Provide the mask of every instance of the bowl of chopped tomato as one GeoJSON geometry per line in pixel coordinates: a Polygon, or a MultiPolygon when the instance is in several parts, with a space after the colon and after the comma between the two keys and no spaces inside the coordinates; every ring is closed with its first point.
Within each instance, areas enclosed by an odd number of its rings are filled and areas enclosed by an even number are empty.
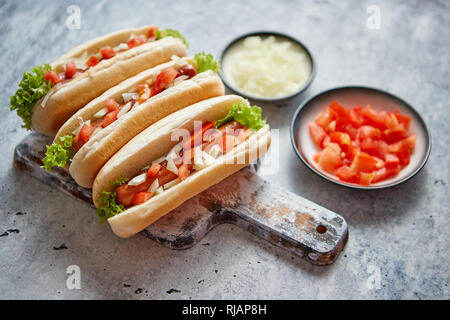
{"type": "Polygon", "coordinates": [[[361,189],[378,189],[397,185],[411,178],[423,168],[431,151],[431,138],[427,126],[418,112],[405,101],[391,94],[381,90],[367,87],[352,86],[335,88],[318,94],[301,105],[295,113],[291,126],[291,141],[296,154],[307,167],[325,179],[344,186],[361,189]]]}

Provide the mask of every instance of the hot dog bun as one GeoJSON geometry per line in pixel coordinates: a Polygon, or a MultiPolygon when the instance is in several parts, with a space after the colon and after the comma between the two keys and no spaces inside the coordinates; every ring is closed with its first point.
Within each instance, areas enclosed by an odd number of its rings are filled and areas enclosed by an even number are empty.
{"type": "MultiPolygon", "coordinates": [[[[43,99],[37,102],[33,109],[32,116],[32,128],[41,133],[52,136],[56,134],[61,125],[79,109],[108,89],[128,78],[156,65],[169,61],[173,54],[182,57],[186,55],[186,48],[181,39],[167,37],[159,40],[150,42],[117,54],[113,58],[100,61],[100,63],[67,82],[58,85],[48,93],[50,94],[43,108],[42,103],[43,99]]],[[[73,49],[50,65],[57,72],[63,72],[66,63],[81,56],[85,52],[94,54],[103,47],[108,46],[112,47],[127,41],[131,35],[144,34],[151,27],[149,26],[138,29],[131,29],[118,32],[92,40],[73,49]]]]}
{"type": "MultiPolygon", "coordinates": [[[[228,95],[205,100],[176,112],[154,124],[142,132],[128,143],[107,162],[96,177],[93,188],[93,197],[96,207],[100,206],[99,195],[102,190],[111,191],[115,188],[110,184],[114,179],[134,176],[151,161],[164,155],[179,141],[172,141],[171,134],[174,129],[182,128],[191,131],[194,127],[194,121],[212,121],[224,117],[235,102],[246,102],[243,98],[233,95],[228,95]]],[[[177,185],[153,197],[145,203],[132,207],[113,217],[108,220],[113,232],[120,237],[129,237],[139,232],[187,200],[249,164],[250,155],[262,156],[270,146],[271,138],[268,124],[250,136],[248,140],[238,145],[231,151],[225,155],[216,159],[215,163],[204,169],[193,173],[188,178],[177,185]],[[237,163],[236,159],[245,159],[245,163],[237,163]]]]}
{"type": "MultiPolygon", "coordinates": [[[[71,175],[78,184],[87,188],[91,188],[97,174],[106,161],[124,145],[135,136],[150,125],[170,114],[178,110],[205,99],[222,95],[224,94],[224,87],[218,75],[211,70],[200,73],[188,80],[182,82],[176,86],[167,89],[139,106],[93,136],[75,155],[69,169],[71,175]]],[[[100,109],[104,107],[104,101],[108,98],[117,97],[145,79],[156,75],[159,71],[172,65],[171,61],[127,80],[120,85],[110,90],[90,103],[78,113],[74,115],[64,127],[58,133],[57,137],[69,134],[79,125],[78,116],[91,116],[100,109]]]]}

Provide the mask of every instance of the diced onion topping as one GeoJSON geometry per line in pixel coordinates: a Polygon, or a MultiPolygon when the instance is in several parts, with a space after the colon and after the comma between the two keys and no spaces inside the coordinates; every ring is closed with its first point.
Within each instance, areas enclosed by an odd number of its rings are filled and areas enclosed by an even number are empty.
{"type": "Polygon", "coordinates": [[[164,191],[163,186],[161,186],[156,190],[155,195],[157,195],[163,192],[164,191]]]}
{"type": "Polygon", "coordinates": [[[129,102],[131,100],[137,100],[139,97],[138,93],[123,93],[122,95],[124,102],[129,102]]]}
{"type": "Polygon", "coordinates": [[[131,186],[136,186],[141,184],[145,182],[146,180],[146,172],[135,177],[127,183],[131,186]]]}
{"type": "Polygon", "coordinates": [[[223,61],[223,68],[226,78],[236,87],[240,89],[244,92],[259,97],[280,97],[288,95],[296,91],[305,84],[309,77],[312,69],[311,62],[304,49],[293,42],[282,38],[271,36],[264,38],[257,36],[250,36],[230,48],[223,61]]]}
{"type": "Polygon", "coordinates": [[[172,159],[178,157],[179,153],[182,149],[183,147],[182,143],[178,143],[180,144],[175,145],[169,152],[166,158],[170,158],[172,159]]]}
{"type": "Polygon", "coordinates": [[[94,114],[93,118],[96,119],[102,118],[104,116],[108,113],[108,109],[106,108],[107,107],[103,108],[96,113],[94,114]]]}
{"type": "Polygon", "coordinates": [[[118,119],[127,113],[132,107],[132,103],[131,101],[129,102],[121,109],[117,115],[117,119],[118,119]]]}
{"type": "Polygon", "coordinates": [[[209,155],[214,158],[218,158],[217,157],[220,152],[220,148],[218,144],[214,144],[210,149],[208,152],[209,155]]]}
{"type": "Polygon", "coordinates": [[[190,77],[186,76],[188,75],[182,75],[178,77],[173,81],[173,86],[175,86],[179,84],[190,77]]]}
{"type": "Polygon", "coordinates": [[[155,179],[149,188],[148,191],[149,192],[153,195],[159,187],[159,183],[158,179],[155,179]]]}
{"type": "Polygon", "coordinates": [[[178,176],[178,169],[175,164],[172,158],[167,158],[167,170],[171,171],[172,172],[176,175],[178,176]]]}

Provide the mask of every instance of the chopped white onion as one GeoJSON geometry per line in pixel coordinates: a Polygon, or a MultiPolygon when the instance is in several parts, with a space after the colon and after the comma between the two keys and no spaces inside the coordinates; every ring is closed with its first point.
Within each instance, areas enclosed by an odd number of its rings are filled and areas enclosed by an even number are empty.
{"type": "Polygon", "coordinates": [[[164,191],[163,186],[161,186],[156,190],[155,195],[159,195],[160,194],[164,191]]]}
{"type": "Polygon", "coordinates": [[[138,93],[123,93],[122,95],[124,102],[127,102],[131,100],[138,100],[139,96],[138,93]]]}
{"type": "Polygon", "coordinates": [[[176,178],[176,179],[170,182],[166,183],[163,187],[164,190],[166,190],[176,185],[182,181],[178,178],[176,178]]]}
{"type": "Polygon", "coordinates": [[[121,109],[117,115],[117,119],[118,119],[127,113],[132,107],[132,103],[131,101],[129,102],[121,109]]]}
{"type": "Polygon", "coordinates": [[[188,75],[182,75],[178,77],[173,81],[173,86],[175,86],[179,84],[190,77],[186,76],[188,75]]]}
{"type": "Polygon", "coordinates": [[[202,154],[204,162],[205,165],[208,166],[212,165],[215,161],[215,158],[208,154],[209,153],[203,152],[202,153],[202,154]]]}
{"type": "Polygon", "coordinates": [[[141,184],[145,182],[146,180],[146,172],[135,177],[127,183],[131,186],[136,186],[141,184]]]}
{"type": "Polygon", "coordinates": [[[86,67],[86,63],[88,59],[88,55],[87,51],[84,51],[82,55],[78,58],[75,58],[71,60],[74,61],[75,64],[77,69],[85,69],[86,67]]]}
{"type": "Polygon", "coordinates": [[[218,144],[214,144],[210,149],[208,152],[209,155],[214,158],[218,158],[217,157],[220,152],[220,148],[218,144]]]}
{"type": "Polygon", "coordinates": [[[154,195],[156,191],[159,187],[159,183],[158,179],[155,179],[149,188],[148,191],[149,192],[153,195],[154,195]]]}
{"type": "Polygon", "coordinates": [[[114,47],[114,51],[118,52],[119,51],[128,50],[129,48],[129,46],[125,43],[120,43],[118,46],[114,47]]]}
{"type": "Polygon", "coordinates": [[[53,93],[55,90],[55,88],[50,89],[49,91],[44,98],[41,103],[41,107],[44,108],[47,102],[47,101],[53,93]]]}
{"type": "Polygon", "coordinates": [[[178,176],[178,169],[175,164],[172,158],[167,158],[167,168],[166,166],[167,170],[168,170],[172,172],[178,176]]]}
{"type": "Polygon", "coordinates": [[[175,62],[174,63],[175,67],[182,67],[187,64],[187,61],[175,55],[172,55],[171,60],[175,62]]]}
{"type": "Polygon", "coordinates": [[[171,159],[176,158],[178,157],[179,153],[182,149],[183,147],[182,143],[178,143],[180,144],[175,145],[169,152],[166,158],[168,159],[171,158],[171,159]]]}
{"type": "Polygon", "coordinates": [[[196,170],[200,170],[204,168],[205,168],[205,164],[204,164],[201,147],[195,147],[194,150],[194,162],[193,169],[196,170]]]}
{"type": "Polygon", "coordinates": [[[94,131],[91,136],[94,136],[95,135],[102,130],[102,127],[97,127],[94,131]]]}
{"type": "Polygon", "coordinates": [[[108,109],[106,107],[104,108],[103,108],[93,115],[93,118],[96,119],[102,118],[102,117],[108,113],[108,109]]]}

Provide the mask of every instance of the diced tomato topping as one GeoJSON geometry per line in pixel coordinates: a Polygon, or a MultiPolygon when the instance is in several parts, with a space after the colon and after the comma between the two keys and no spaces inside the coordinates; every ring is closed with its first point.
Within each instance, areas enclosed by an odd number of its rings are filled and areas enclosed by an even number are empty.
{"type": "Polygon", "coordinates": [[[160,92],[166,88],[168,84],[172,83],[173,81],[176,77],[178,72],[175,68],[170,67],[161,71],[157,76],[155,82],[154,87],[153,85],[151,96],[153,96],[160,92]]]}
{"type": "Polygon", "coordinates": [[[157,27],[150,27],[148,31],[147,36],[150,39],[156,37],[156,31],[160,29],[157,27]]]}
{"type": "Polygon", "coordinates": [[[390,144],[398,141],[406,137],[407,131],[403,124],[397,124],[397,125],[389,129],[384,130],[382,134],[385,141],[390,144]]]}
{"type": "Polygon", "coordinates": [[[397,110],[396,109],[393,113],[397,119],[399,123],[403,124],[405,129],[408,130],[409,130],[409,127],[411,119],[409,116],[406,116],[402,114],[397,110]]]}
{"type": "Polygon", "coordinates": [[[315,123],[325,130],[331,122],[335,119],[334,114],[329,110],[331,109],[326,109],[325,111],[320,114],[319,115],[315,120],[315,123]]]}
{"type": "Polygon", "coordinates": [[[161,165],[157,163],[153,163],[147,172],[147,176],[152,178],[156,176],[161,168],[161,165]]]}
{"type": "Polygon", "coordinates": [[[323,139],[325,138],[326,134],[325,130],[315,122],[312,122],[308,124],[308,126],[309,132],[314,143],[317,147],[321,147],[323,139]]]}
{"type": "Polygon", "coordinates": [[[144,35],[140,35],[138,36],[133,38],[127,41],[127,44],[130,49],[141,45],[147,42],[147,40],[145,36],[144,35]]]}
{"type": "Polygon", "coordinates": [[[186,179],[189,175],[190,173],[188,164],[182,164],[178,169],[178,176],[182,181],[186,179]]]}
{"type": "Polygon", "coordinates": [[[119,109],[119,105],[115,100],[111,99],[107,99],[105,103],[106,103],[106,108],[107,108],[109,112],[114,111],[118,109],[119,109]]]}
{"type": "Polygon", "coordinates": [[[162,167],[159,172],[158,175],[158,181],[160,186],[162,186],[167,183],[177,178],[177,175],[170,171],[165,167],[162,167]]]}
{"type": "Polygon", "coordinates": [[[84,124],[80,130],[79,134],[78,135],[80,140],[87,142],[89,139],[94,130],[95,129],[91,126],[87,124],[84,124]]]}
{"type": "Polygon", "coordinates": [[[114,110],[106,114],[104,118],[102,124],[103,129],[112,123],[116,120],[117,120],[117,116],[119,112],[119,109],[114,110]]]}
{"type": "Polygon", "coordinates": [[[215,122],[213,121],[208,121],[202,126],[201,130],[195,129],[194,130],[191,135],[190,139],[183,144],[183,149],[187,150],[188,149],[195,147],[200,144],[203,143],[204,139],[203,137],[206,131],[215,127],[215,122]]]}
{"type": "Polygon", "coordinates": [[[371,172],[372,173],[364,172],[360,172],[358,176],[359,176],[359,184],[366,186],[370,185],[372,182],[375,175],[375,173],[371,172]]]}
{"type": "Polygon", "coordinates": [[[378,140],[370,138],[366,138],[360,142],[360,149],[365,152],[373,156],[377,157],[384,160],[388,152],[389,147],[387,143],[386,142],[382,140],[378,140]]]}
{"type": "Polygon", "coordinates": [[[77,152],[78,152],[81,148],[86,142],[80,139],[79,136],[80,135],[78,135],[74,137],[72,141],[72,147],[76,153],[77,152]]]}
{"type": "Polygon", "coordinates": [[[318,165],[324,170],[328,172],[333,172],[336,168],[342,164],[341,149],[338,144],[334,143],[330,143],[320,152],[320,156],[318,158],[318,165]]]}
{"type": "Polygon", "coordinates": [[[58,83],[60,80],[60,79],[56,73],[56,72],[49,70],[44,73],[44,78],[46,81],[50,81],[54,84],[58,83]]]}
{"type": "Polygon", "coordinates": [[[359,152],[355,157],[352,164],[352,169],[357,172],[370,172],[380,168],[382,164],[374,157],[364,152],[359,152]]]}
{"type": "Polygon", "coordinates": [[[71,61],[67,63],[65,67],[65,76],[68,78],[73,78],[77,71],[76,69],[76,65],[74,61],[71,61]]]}
{"type": "Polygon", "coordinates": [[[90,68],[98,64],[100,61],[97,57],[93,55],[93,56],[90,57],[86,63],[86,65],[89,69],[90,68]]]}
{"type": "Polygon", "coordinates": [[[344,165],[335,170],[335,174],[338,178],[344,181],[350,182],[354,182],[356,177],[356,172],[355,172],[348,166],[344,165]]]}
{"type": "Polygon", "coordinates": [[[185,75],[189,77],[190,78],[194,77],[197,73],[198,73],[196,67],[190,64],[187,64],[178,69],[178,75],[185,75]]]}
{"type": "Polygon", "coordinates": [[[124,184],[116,188],[116,199],[118,203],[123,205],[127,207],[133,204],[133,199],[136,194],[140,192],[146,192],[151,185],[153,183],[154,179],[147,178],[145,182],[139,185],[135,186],[131,186],[127,184],[124,184]]]}
{"type": "Polygon", "coordinates": [[[357,138],[360,140],[362,140],[366,138],[375,138],[377,139],[381,137],[381,132],[379,129],[372,126],[366,125],[362,126],[357,130],[357,138]]]}
{"type": "Polygon", "coordinates": [[[223,139],[219,141],[219,146],[222,152],[223,153],[224,153],[228,152],[234,148],[236,137],[233,135],[228,134],[224,134],[223,137],[223,139]]]}
{"type": "Polygon", "coordinates": [[[109,59],[115,56],[116,53],[115,52],[111,47],[105,47],[100,50],[100,52],[101,54],[104,59],[109,59]]]}
{"type": "Polygon", "coordinates": [[[398,167],[399,167],[400,163],[399,157],[394,154],[389,153],[389,154],[386,155],[385,160],[385,167],[388,169],[394,169],[398,167]]]}
{"type": "Polygon", "coordinates": [[[140,193],[136,193],[133,197],[132,202],[133,205],[138,205],[143,203],[147,201],[151,198],[152,194],[149,192],[138,192],[140,193]]]}
{"type": "Polygon", "coordinates": [[[351,143],[351,141],[350,137],[347,133],[337,132],[332,132],[329,134],[330,140],[331,142],[335,142],[338,143],[342,150],[343,151],[345,152],[348,148],[348,147],[351,143]]]}

